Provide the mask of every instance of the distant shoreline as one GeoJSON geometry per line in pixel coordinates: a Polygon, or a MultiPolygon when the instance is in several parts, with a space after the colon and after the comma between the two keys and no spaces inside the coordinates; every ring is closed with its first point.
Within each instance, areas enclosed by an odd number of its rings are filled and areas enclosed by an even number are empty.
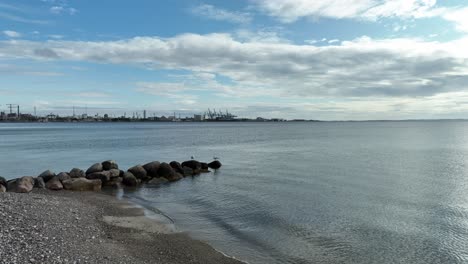
{"type": "Polygon", "coordinates": [[[0,124],[5,123],[349,123],[384,122],[433,122],[468,121],[468,119],[403,119],[381,120],[301,120],[298,119],[294,120],[284,120],[280,121],[272,120],[265,120],[261,121],[257,120],[224,120],[214,121],[216,120],[208,121],[164,121],[142,120],[106,120],[92,121],[88,120],[84,121],[71,121],[67,120],[39,121],[15,120],[0,120],[0,124]]]}

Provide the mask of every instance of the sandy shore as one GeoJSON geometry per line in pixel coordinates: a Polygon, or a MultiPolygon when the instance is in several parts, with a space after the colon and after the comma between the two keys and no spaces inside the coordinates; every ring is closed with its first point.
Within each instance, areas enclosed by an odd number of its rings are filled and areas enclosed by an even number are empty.
{"type": "Polygon", "coordinates": [[[111,196],[99,193],[83,192],[70,192],[66,191],[58,192],[34,189],[32,193],[27,194],[7,193],[0,193],[0,263],[169,263],[197,263],[216,264],[231,263],[239,264],[243,262],[229,258],[218,252],[205,243],[192,239],[186,234],[172,232],[171,227],[149,218],[145,216],[143,210],[123,200],[119,200],[111,196]]]}

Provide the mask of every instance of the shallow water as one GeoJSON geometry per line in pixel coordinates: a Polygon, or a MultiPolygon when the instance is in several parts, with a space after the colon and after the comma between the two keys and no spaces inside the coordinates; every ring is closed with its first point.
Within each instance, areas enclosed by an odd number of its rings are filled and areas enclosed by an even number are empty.
{"type": "Polygon", "coordinates": [[[219,250],[251,263],[468,263],[468,122],[455,121],[427,122],[231,123],[178,123],[0,124],[0,175],[10,178],[26,175],[36,175],[42,171],[51,168],[57,171],[67,171],[74,167],[86,168],[94,162],[115,158],[123,168],[153,160],[187,160],[192,155],[199,160],[208,161],[214,156],[219,156],[224,165],[221,170],[160,187],[147,187],[135,192],[125,192],[125,196],[145,207],[155,207],[171,217],[179,230],[189,231],[194,237],[207,241],[219,250]]]}

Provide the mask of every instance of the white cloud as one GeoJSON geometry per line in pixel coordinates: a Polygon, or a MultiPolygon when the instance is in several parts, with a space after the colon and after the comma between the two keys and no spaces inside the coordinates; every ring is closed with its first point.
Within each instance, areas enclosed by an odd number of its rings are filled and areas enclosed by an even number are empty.
{"type": "Polygon", "coordinates": [[[280,98],[308,98],[319,97],[352,98],[377,97],[387,98],[414,98],[468,90],[468,74],[468,38],[447,42],[432,42],[416,39],[390,39],[376,40],[365,37],[331,46],[298,45],[287,43],[241,42],[228,34],[211,34],[207,35],[185,34],[170,38],[142,37],[118,41],[95,42],[61,41],[36,42],[30,41],[0,41],[0,58],[24,58],[44,60],[84,61],[115,64],[140,65],[157,69],[187,70],[205,77],[190,82],[185,80],[177,83],[139,83],[138,91],[158,95],[176,94],[182,91],[197,89],[211,89],[224,96],[266,96],[280,98]],[[218,83],[213,77],[213,73],[230,80],[229,84],[218,83]]]}
{"type": "Polygon", "coordinates": [[[52,14],[56,14],[57,15],[65,13],[72,15],[76,14],[78,11],[77,9],[65,6],[66,5],[58,5],[56,6],[52,6],[49,10],[52,14]]]}
{"type": "Polygon", "coordinates": [[[22,36],[23,35],[15,31],[10,30],[6,30],[2,32],[4,33],[3,34],[7,36],[7,37],[14,38],[18,38],[22,36]]]}
{"type": "Polygon", "coordinates": [[[250,22],[252,18],[249,13],[241,12],[234,12],[215,7],[216,6],[206,4],[202,4],[191,9],[191,12],[196,15],[204,18],[216,20],[221,21],[225,21],[233,23],[238,23],[242,24],[250,22]]]}
{"type": "Polygon", "coordinates": [[[468,32],[468,7],[464,8],[463,8],[451,10],[446,10],[443,15],[443,18],[447,20],[455,23],[456,27],[459,31],[468,32]]]}

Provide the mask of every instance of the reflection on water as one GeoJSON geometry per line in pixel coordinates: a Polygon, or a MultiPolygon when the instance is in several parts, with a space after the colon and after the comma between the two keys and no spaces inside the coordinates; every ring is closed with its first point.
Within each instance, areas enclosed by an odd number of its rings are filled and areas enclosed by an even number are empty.
{"type": "Polygon", "coordinates": [[[165,214],[174,221],[178,229],[188,231],[195,237],[209,242],[221,251],[252,263],[464,263],[468,262],[468,136],[468,122],[373,122],[351,123],[277,123],[181,124],[0,124],[0,175],[11,177],[37,174],[44,169],[69,170],[73,167],[85,168],[97,161],[115,158],[123,168],[153,160],[186,160],[192,155],[201,160],[209,161],[213,156],[219,156],[224,165],[222,169],[216,172],[157,187],[149,186],[136,190],[126,190],[119,194],[157,215],[165,214]],[[19,158],[23,161],[21,166],[13,166],[19,158]]]}

